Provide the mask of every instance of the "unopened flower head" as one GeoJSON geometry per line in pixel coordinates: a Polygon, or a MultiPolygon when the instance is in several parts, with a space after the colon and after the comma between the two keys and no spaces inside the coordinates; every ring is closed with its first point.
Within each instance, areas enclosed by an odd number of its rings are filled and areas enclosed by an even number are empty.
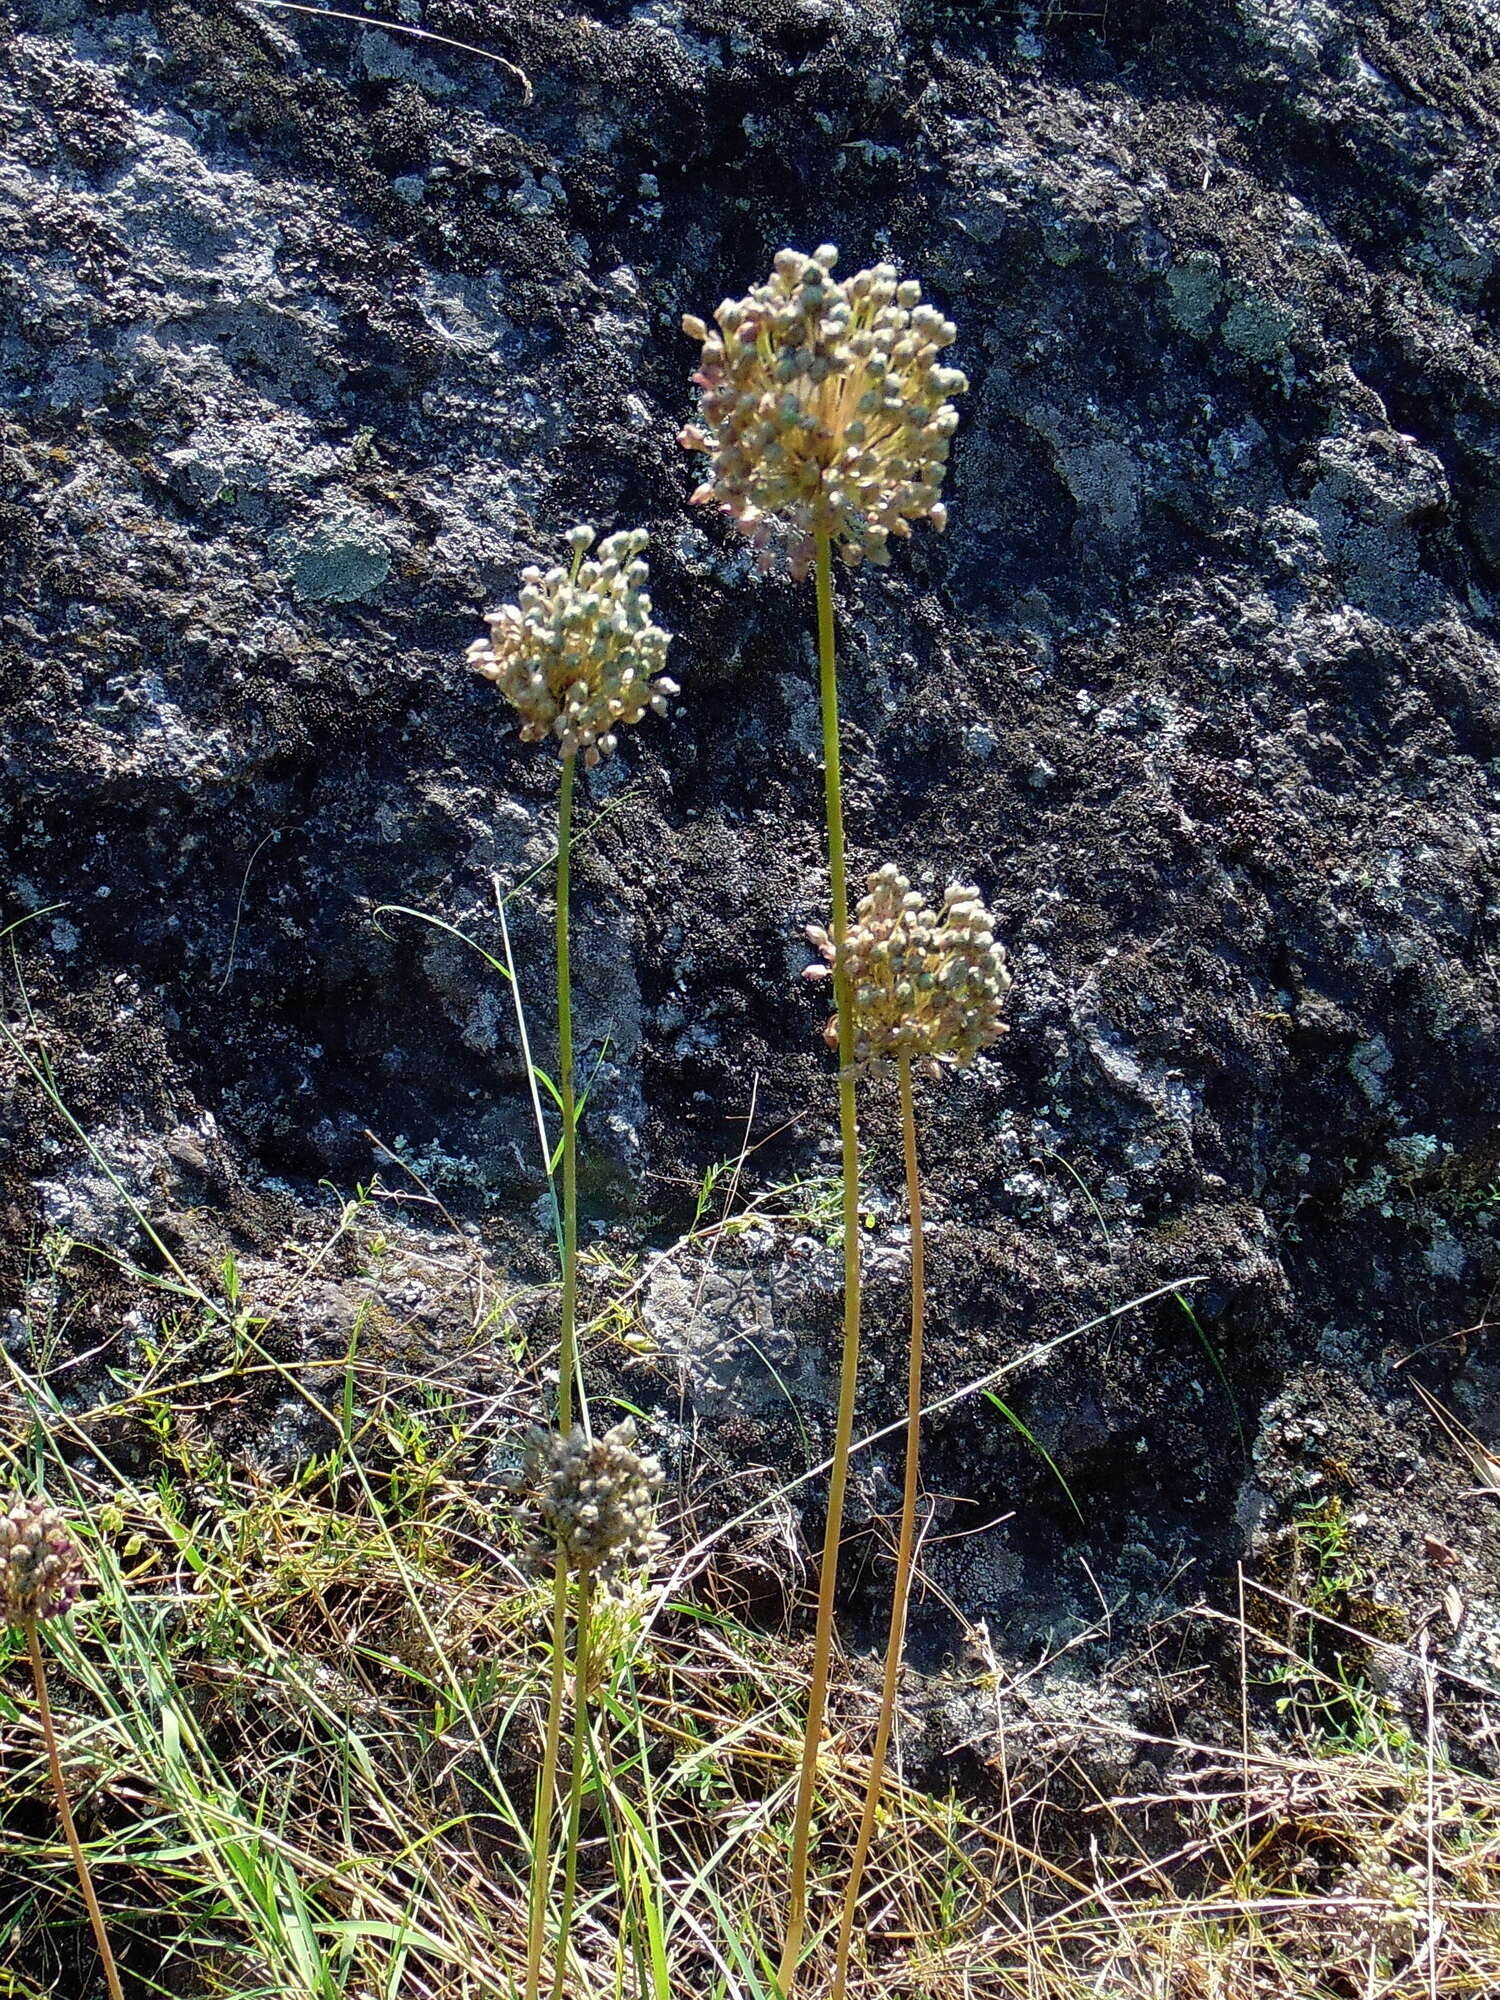
{"type": "Polygon", "coordinates": [[[947,521],[940,493],[958,413],[949,398],[969,388],[964,374],[937,359],[956,338],[954,325],[921,299],[920,285],[883,263],[840,282],[832,276],[838,252],[828,244],[808,256],[789,249],[777,253],[770,281],[717,308],[717,333],[691,314],[683,319],[684,332],[701,343],[701,421],[684,427],[678,441],[710,456],[710,474],[691,497],[700,504],[715,499],[770,560],[780,532],[794,577],[808,573],[819,533],[826,534],[849,564],[889,562],[889,538],[909,536],[911,522],[927,519],[940,532],[947,521]]]}
{"type": "MultiPolygon", "coordinates": [[[[888,865],[868,878],[868,893],[860,902],[846,936],[845,958],[855,1025],[855,1067],[871,1071],[906,1055],[929,1075],[938,1076],[942,1062],[966,1068],[978,1052],[1007,1032],[1000,1013],[1012,981],[1003,947],[995,940],[992,920],[975,888],[953,883],[945,892],[941,911],[934,911],[894,866],[888,865]]],[[[825,979],[838,962],[834,943],[825,928],[811,925],[806,933],[824,962],[808,968],[808,977],[825,979]]],[[[838,1047],[837,1017],[824,1030],[831,1045],[838,1047]]]]}
{"type": "Polygon", "coordinates": [[[580,752],[586,765],[593,766],[616,748],[618,727],[639,722],[649,710],[662,714],[678,687],[662,672],[671,635],[653,622],[646,563],[639,558],[649,539],[644,529],[612,534],[589,556],[595,531],[581,524],[571,532],[572,565],[546,571],[534,566],[522,570],[519,600],[486,615],[490,636],[473,642],[466,657],[478,673],[495,684],[520,715],[523,741],[555,740],[561,755],[580,752]]]}
{"type": "Polygon", "coordinates": [[[527,1443],[525,1476],[542,1533],[551,1545],[562,1544],[573,1568],[606,1576],[649,1563],[666,1544],[655,1526],[656,1500],[664,1479],[658,1459],[634,1450],[636,1431],[629,1417],[600,1436],[590,1438],[578,1427],[565,1435],[534,1431],[527,1443]]]}
{"type": "Polygon", "coordinates": [[[61,1515],[41,1497],[28,1498],[14,1496],[0,1517],[0,1622],[28,1625],[65,1614],[77,1600],[81,1579],[80,1555],[61,1515]]]}

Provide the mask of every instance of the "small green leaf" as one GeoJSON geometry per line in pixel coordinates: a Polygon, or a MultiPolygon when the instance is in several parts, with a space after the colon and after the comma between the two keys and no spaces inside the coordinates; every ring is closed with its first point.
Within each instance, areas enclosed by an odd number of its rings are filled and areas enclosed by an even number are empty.
{"type": "Polygon", "coordinates": [[[1068,1484],[1052,1457],[1019,1416],[991,1390],[985,1389],[985,1396],[1001,1413],[1017,1432],[1042,1458],[1057,1481],[1080,1523],[1084,1523],[1084,1517],[1068,1484]]]}

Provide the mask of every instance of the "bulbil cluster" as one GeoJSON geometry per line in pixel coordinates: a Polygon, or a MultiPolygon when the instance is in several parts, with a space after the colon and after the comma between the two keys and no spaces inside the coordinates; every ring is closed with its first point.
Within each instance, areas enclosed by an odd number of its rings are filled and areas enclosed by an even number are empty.
{"type": "Polygon", "coordinates": [[[663,672],[671,635],[653,622],[651,600],[644,590],[649,570],[640,556],[649,539],[644,529],[617,533],[603,539],[594,555],[584,560],[594,541],[594,530],[582,525],[571,530],[572,565],[546,571],[534,566],[523,569],[518,602],[485,614],[490,636],[472,642],[466,658],[478,673],[495,684],[520,715],[524,741],[554,739],[562,756],[581,751],[585,765],[594,766],[617,747],[617,728],[640,722],[648,710],[661,714],[678,688],[663,672]]]}
{"type": "Polygon", "coordinates": [[[77,1600],[82,1576],[80,1555],[60,1513],[42,1498],[16,1495],[0,1515],[0,1621],[27,1626],[65,1614],[77,1600]]]}
{"type": "Polygon", "coordinates": [[[925,518],[940,532],[947,521],[940,493],[958,413],[949,398],[968,389],[963,372],[940,364],[937,356],[956,339],[956,329],[887,263],[835,281],[836,248],[826,244],[809,256],[787,249],[777,253],[770,281],[718,306],[716,334],[694,315],[683,318],[684,331],[703,346],[698,373],[702,421],[683,428],[678,442],[710,455],[711,472],[691,497],[698,503],[716,500],[770,561],[779,520],[793,577],[806,576],[821,532],[849,563],[887,564],[890,536],[908,537],[911,523],[925,518]]]}
{"type": "MultiPolygon", "coordinates": [[[[855,1068],[869,1072],[907,1055],[929,1076],[939,1076],[941,1063],[967,1068],[978,1052],[1006,1032],[1001,1010],[1012,982],[1004,949],[995,939],[991,916],[974,888],[954,883],[946,888],[941,911],[934,911],[892,864],[868,877],[868,893],[860,902],[847,932],[844,963],[852,999],[855,1068]]],[[[823,926],[809,926],[806,934],[824,961],[806,969],[809,979],[826,979],[839,960],[833,940],[823,926]]],[[[824,1031],[832,1047],[839,1045],[836,1015],[824,1031]]]]}
{"type": "Polygon", "coordinates": [[[564,1435],[534,1430],[528,1440],[524,1472],[530,1504],[547,1545],[539,1554],[545,1556],[561,1544],[573,1569],[605,1577],[648,1564],[665,1547],[665,1538],[655,1527],[657,1496],[664,1482],[657,1457],[635,1451],[636,1427],[629,1417],[598,1437],[588,1437],[580,1427],[564,1435]]]}

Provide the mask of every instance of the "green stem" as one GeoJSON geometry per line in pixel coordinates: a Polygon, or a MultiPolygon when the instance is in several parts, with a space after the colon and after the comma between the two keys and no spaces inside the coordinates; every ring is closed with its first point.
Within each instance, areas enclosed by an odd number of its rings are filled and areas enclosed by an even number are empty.
{"type": "Polygon", "coordinates": [[[560,2000],[564,1982],[576,1890],[583,1779],[588,1746],[588,1687],[590,1668],[590,1636],[592,1593],[592,1577],[586,1569],[579,1575],[576,1619],[574,1685],[574,1726],[565,1843],[564,1882],[557,1938],[552,2000],[560,2000]]]}
{"type": "Polygon", "coordinates": [[[58,1743],[46,1684],[45,1669],[35,1621],[24,1626],[36,1692],[39,1719],[48,1759],[50,1776],[60,1818],[99,1951],[111,2000],[123,2000],[121,1985],[92,1879],[77,1833],[66,1788],[58,1743]]]}
{"type": "Polygon", "coordinates": [[[830,2000],[843,2000],[861,1883],[875,1827],[895,1709],[912,1579],[918,1498],[925,1292],[923,1221],[910,1055],[899,1058],[900,1101],[911,1238],[911,1326],[909,1350],[906,1449],[903,1498],[881,1702],[859,1830],[844,1899],[830,2000]]]}
{"type": "MultiPolygon", "coordinates": [[[[555,951],[558,1017],[558,1083],[562,1120],[562,1198],[563,1250],[558,1405],[559,1429],[565,1437],[572,1428],[574,1383],[576,1374],[577,1210],[576,1124],[570,965],[570,859],[576,752],[568,751],[562,758],[555,900],[555,951]]],[[[566,1551],[559,1542],[554,1566],[551,1667],[542,1767],[533,1808],[525,2000],[538,2000],[544,1951],[546,1894],[551,1875],[550,1835],[560,1749],[565,1670],[569,1566],[566,1551]]]]}
{"type": "Polygon", "coordinates": [[[542,1765],[533,1811],[528,1922],[528,1949],[525,2000],[538,2000],[544,1949],[546,1894],[550,1879],[550,1834],[560,1748],[565,1666],[568,1571],[567,1555],[560,1545],[557,1553],[554,1578],[550,1687],[542,1765]]]}
{"type": "Polygon", "coordinates": [[[569,934],[570,858],[576,752],[567,752],[562,760],[556,886],[556,957],[558,1020],[558,1085],[562,1110],[563,1254],[559,1380],[559,1428],[565,1437],[572,1428],[574,1379],[577,1371],[576,1334],[577,1260],[577,1152],[569,934]]]}
{"type": "Polygon", "coordinates": [[[839,1111],[842,1161],[845,1306],[839,1399],[829,1490],[807,1720],[794,1820],[786,1935],[778,1975],[782,2000],[791,2000],[807,1919],[807,1879],[819,1749],[823,1732],[832,1659],[837,1571],[853,1428],[860,1343],[859,1163],[852,1002],[843,966],[848,919],[840,767],[840,741],[831,552],[827,534],[818,535],[816,550],[816,581],[826,812],[835,953],[834,983],[839,1039],[839,1111]]]}

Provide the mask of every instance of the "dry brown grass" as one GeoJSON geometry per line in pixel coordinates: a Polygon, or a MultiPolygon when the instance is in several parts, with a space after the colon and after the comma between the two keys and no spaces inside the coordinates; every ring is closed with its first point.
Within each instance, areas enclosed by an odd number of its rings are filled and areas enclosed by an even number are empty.
{"type": "MultiPolygon", "coordinates": [[[[529,1415],[535,1386],[487,1400],[360,1357],[306,1371],[275,1360],[254,1314],[179,1312],[175,1344],[107,1405],[70,1416],[45,1382],[14,1364],[1,1435],[14,1478],[46,1487],[86,1524],[95,1589],[59,1646],[54,1683],[82,1825],[130,1992],[281,2000],[491,2000],[511,1992],[524,1964],[528,1821],[546,1690],[546,1587],[531,1577],[484,1452],[529,1415]],[[280,1483],[213,1443],[264,1408],[267,1388],[313,1401],[327,1418],[328,1454],[280,1483]]],[[[1130,1732],[1100,1713],[1093,1735],[1134,1735],[1126,1762],[1163,1774],[1155,1786],[1103,1792],[1088,1740],[1040,1761],[1007,1755],[1016,1692],[1003,1664],[978,1654],[965,1691],[982,1716],[961,1798],[892,1775],[869,1863],[852,1991],[877,2000],[1454,2000],[1500,1993],[1500,1786],[1443,1758],[1444,1673],[1419,1647],[1410,1660],[1429,1696],[1426,1730],[1413,1733],[1345,1700],[1342,1732],[1267,1733],[1261,1687],[1288,1652],[1286,1611],[1260,1617],[1251,1591],[1248,1621],[1221,1620],[1243,1662],[1243,1717],[1216,1742],[1130,1732]]],[[[739,1587],[758,1538],[768,1567],[785,1526],[771,1504],[718,1542],[689,1515],[671,1522],[679,1557],[670,1583],[639,1586],[604,1612],[595,1699],[601,1722],[586,1815],[575,2000],[771,2000],[806,1667],[800,1605],[784,1631],[746,1623],[739,1587]]],[[[45,1798],[40,1742],[13,1647],[0,1742],[0,1963],[18,2000],[87,1995],[96,1962],[45,1798]]],[[[868,1676],[841,1666],[821,1769],[807,1992],[824,1978],[863,1794],[875,1696],[868,1676]]],[[[592,1341],[630,1340],[629,1273],[599,1293],[592,1341]]],[[[494,1337],[494,1288],[467,1290],[494,1337]]]]}

